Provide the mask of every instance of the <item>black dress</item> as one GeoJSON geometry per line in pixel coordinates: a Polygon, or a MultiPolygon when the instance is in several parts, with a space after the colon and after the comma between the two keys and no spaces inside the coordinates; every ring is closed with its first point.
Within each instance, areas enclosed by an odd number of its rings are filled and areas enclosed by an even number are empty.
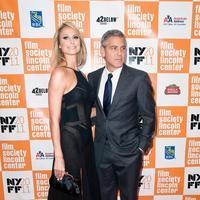
{"type": "Polygon", "coordinates": [[[77,85],[68,93],[63,95],[62,101],[61,112],[60,130],[61,138],[61,146],[65,162],[65,170],[71,174],[76,178],[82,180],[82,195],[78,196],[72,196],[60,191],[50,187],[48,196],[48,200],[100,200],[100,196],[99,187],[94,157],[94,152],[92,136],[90,116],[91,111],[91,107],[93,103],[94,99],[94,95],[91,88],[89,84],[85,78],[80,71],[74,71],[77,78],[77,85]]]}

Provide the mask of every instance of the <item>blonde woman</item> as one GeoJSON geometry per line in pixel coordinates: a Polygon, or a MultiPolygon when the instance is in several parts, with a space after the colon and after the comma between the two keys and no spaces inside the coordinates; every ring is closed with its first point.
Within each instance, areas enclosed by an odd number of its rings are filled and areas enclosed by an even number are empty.
{"type": "Polygon", "coordinates": [[[98,200],[100,199],[94,156],[93,144],[90,117],[91,109],[94,99],[94,95],[85,77],[79,69],[86,61],[86,48],[85,43],[78,29],[72,24],[72,23],[66,22],[60,26],[55,34],[54,39],[53,64],[54,67],[52,71],[48,89],[49,95],[49,103],[50,125],[54,150],[54,159],[52,173],[58,180],[62,180],[64,174],[68,173],[74,177],[81,187],[81,191],[80,195],[75,195],[66,193],[53,187],[50,187],[48,196],[48,200],[98,200]]]}

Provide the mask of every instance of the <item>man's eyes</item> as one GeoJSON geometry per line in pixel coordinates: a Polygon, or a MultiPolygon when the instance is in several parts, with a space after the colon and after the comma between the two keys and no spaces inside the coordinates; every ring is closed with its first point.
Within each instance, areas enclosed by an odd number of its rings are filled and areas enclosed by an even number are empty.
{"type": "MultiPolygon", "coordinates": [[[[113,46],[109,48],[112,50],[117,50],[119,48],[117,46],[113,46]]],[[[119,49],[123,50],[126,50],[126,47],[122,47],[119,49]]]]}

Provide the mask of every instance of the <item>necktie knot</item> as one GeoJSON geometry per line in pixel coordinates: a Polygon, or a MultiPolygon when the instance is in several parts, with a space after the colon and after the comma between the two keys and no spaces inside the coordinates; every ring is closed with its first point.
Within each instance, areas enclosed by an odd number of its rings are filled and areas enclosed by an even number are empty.
{"type": "Polygon", "coordinates": [[[108,76],[108,80],[111,80],[112,76],[113,77],[112,73],[109,73],[108,76]]]}

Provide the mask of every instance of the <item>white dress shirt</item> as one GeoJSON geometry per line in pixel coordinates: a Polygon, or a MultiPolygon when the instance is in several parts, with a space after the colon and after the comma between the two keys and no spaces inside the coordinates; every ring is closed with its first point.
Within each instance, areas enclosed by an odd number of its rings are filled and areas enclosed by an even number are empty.
{"type": "MultiPolygon", "coordinates": [[[[98,96],[103,107],[103,100],[104,92],[105,84],[108,78],[108,74],[111,73],[111,71],[110,73],[106,67],[105,67],[103,71],[100,83],[99,91],[98,96]]],[[[122,68],[121,66],[120,68],[119,68],[112,72],[112,74],[113,76],[111,80],[112,82],[112,88],[111,103],[112,103],[113,98],[117,85],[119,78],[122,68]]]]}

